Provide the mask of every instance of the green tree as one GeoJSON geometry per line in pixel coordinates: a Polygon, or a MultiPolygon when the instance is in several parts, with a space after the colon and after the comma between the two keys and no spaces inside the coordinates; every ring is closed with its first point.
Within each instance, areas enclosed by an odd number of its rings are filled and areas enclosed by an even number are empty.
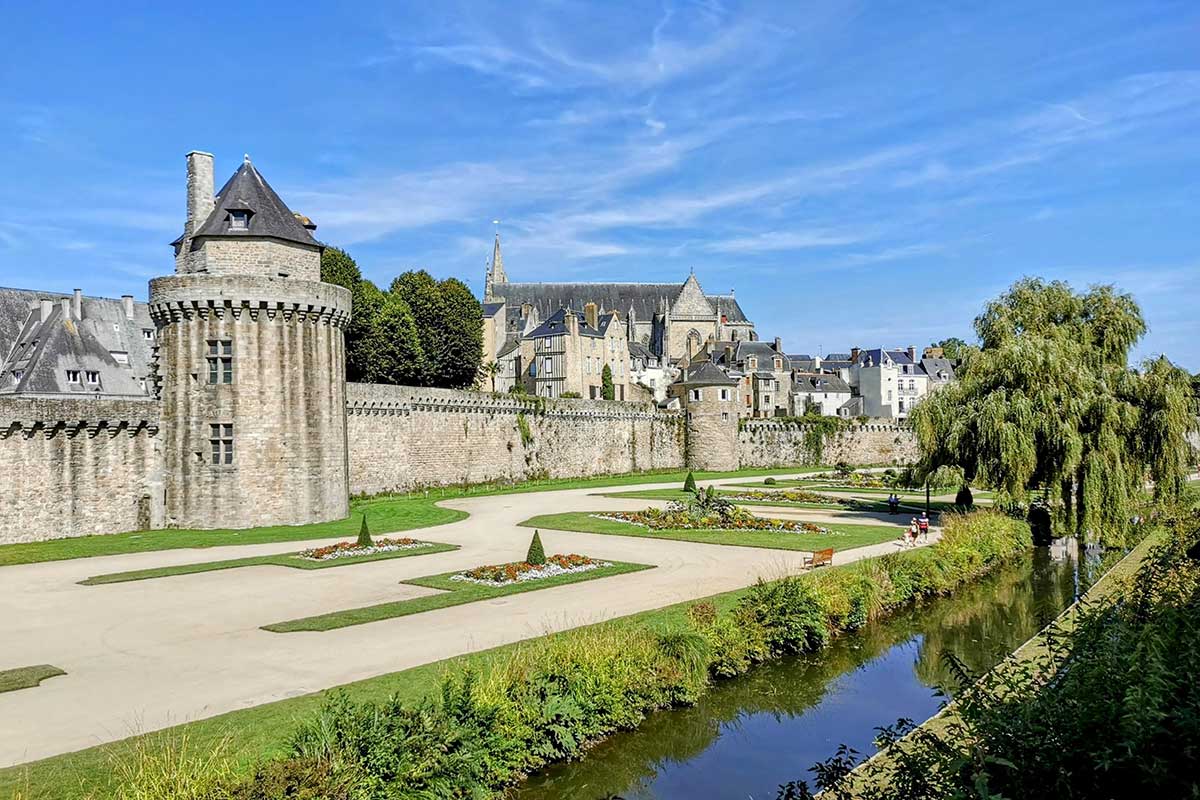
{"type": "Polygon", "coordinates": [[[950,337],[940,341],[932,343],[932,347],[941,348],[946,359],[956,360],[961,358],[965,350],[968,346],[964,340],[958,337],[950,337]]]}
{"type": "Polygon", "coordinates": [[[395,294],[389,293],[383,297],[378,310],[366,334],[360,342],[361,352],[366,361],[363,379],[370,382],[400,385],[411,385],[420,386],[427,373],[426,363],[412,312],[405,301],[395,294]]]}
{"type": "Polygon", "coordinates": [[[487,379],[490,383],[491,392],[496,392],[496,378],[501,371],[501,365],[494,359],[480,365],[480,381],[487,379]]]}
{"type": "Polygon", "coordinates": [[[438,282],[425,270],[406,272],[396,278],[391,285],[389,292],[404,299],[411,309],[426,362],[427,371],[419,384],[449,388],[467,388],[476,381],[482,357],[482,307],[464,283],[452,278],[438,282]]]}
{"type": "Polygon", "coordinates": [[[615,400],[615,389],[613,381],[612,371],[609,365],[605,364],[602,370],[601,378],[602,384],[601,390],[603,400],[615,400]]]}
{"type": "Polygon", "coordinates": [[[697,485],[692,471],[689,471],[684,482],[683,490],[695,494],[697,491],[697,485]]]}
{"type": "Polygon", "coordinates": [[[1196,424],[1188,409],[1186,374],[1162,358],[1134,370],[1127,366],[1128,353],[1146,329],[1140,310],[1132,297],[1102,285],[1078,294],[1067,284],[1030,278],[1017,282],[1004,295],[989,303],[974,323],[982,348],[968,350],[955,381],[917,406],[910,417],[923,453],[917,472],[923,477],[943,466],[959,466],[966,484],[980,483],[996,490],[1002,503],[1027,503],[1034,495],[1056,500],[1059,521],[1067,528],[1114,545],[1122,543],[1147,478],[1153,479],[1159,499],[1175,497],[1183,483],[1187,431],[1196,424]]]}
{"type": "Polygon", "coordinates": [[[358,284],[362,279],[361,271],[353,258],[345,251],[337,247],[327,246],[322,253],[320,267],[320,281],[341,286],[353,292],[358,284]]]}
{"type": "Polygon", "coordinates": [[[535,530],[534,534],[528,549],[525,561],[529,564],[534,565],[542,565],[546,563],[546,558],[540,536],[540,531],[535,530]]]}
{"type": "Polygon", "coordinates": [[[347,379],[351,381],[377,381],[378,367],[376,361],[379,355],[375,350],[383,342],[372,334],[378,323],[378,317],[383,307],[386,297],[371,281],[363,279],[357,282],[352,290],[352,314],[345,336],[347,379]]]}
{"type": "Polygon", "coordinates": [[[366,515],[364,514],[362,518],[362,521],[356,544],[360,547],[370,547],[374,544],[367,523],[366,515]]]}

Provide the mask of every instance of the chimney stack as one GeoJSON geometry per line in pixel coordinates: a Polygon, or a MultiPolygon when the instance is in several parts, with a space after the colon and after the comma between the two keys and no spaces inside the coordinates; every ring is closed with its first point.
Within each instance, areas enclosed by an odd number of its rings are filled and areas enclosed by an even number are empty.
{"type": "Polygon", "coordinates": [[[73,293],[72,304],[72,316],[76,319],[82,319],[82,293],[80,289],[76,288],[73,293]]]}
{"type": "Polygon", "coordinates": [[[856,347],[852,347],[850,352],[852,362],[857,362],[859,357],[860,352],[860,348],[856,347]]]}
{"type": "Polygon", "coordinates": [[[184,235],[189,238],[207,218],[214,208],[214,167],[212,154],[200,151],[192,151],[187,154],[187,220],[184,235]]]}
{"type": "Polygon", "coordinates": [[[725,353],[725,358],[726,366],[732,366],[733,362],[734,354],[734,349],[732,345],[726,345],[724,349],[725,353]]]}
{"type": "Polygon", "coordinates": [[[585,303],[584,309],[584,313],[587,324],[594,329],[599,329],[598,309],[597,304],[593,302],[585,303]]]}
{"type": "Polygon", "coordinates": [[[53,310],[53,301],[48,299],[42,299],[40,302],[40,322],[45,322],[49,317],[53,310]]]}
{"type": "Polygon", "coordinates": [[[779,353],[783,352],[782,342],[780,337],[774,337],[774,350],[779,353]]]}
{"type": "Polygon", "coordinates": [[[62,298],[60,302],[63,321],[70,320],[72,317],[72,300],[69,298],[62,298]]]}
{"type": "Polygon", "coordinates": [[[134,320],[134,299],[132,295],[122,295],[121,297],[122,305],[126,318],[130,320],[134,320]]]}
{"type": "Polygon", "coordinates": [[[568,309],[565,315],[566,328],[569,334],[573,337],[578,336],[579,329],[578,322],[578,317],[573,310],[568,309]]]}
{"type": "Polygon", "coordinates": [[[915,363],[916,359],[916,350],[915,346],[911,345],[907,349],[907,353],[911,361],[915,363]]]}

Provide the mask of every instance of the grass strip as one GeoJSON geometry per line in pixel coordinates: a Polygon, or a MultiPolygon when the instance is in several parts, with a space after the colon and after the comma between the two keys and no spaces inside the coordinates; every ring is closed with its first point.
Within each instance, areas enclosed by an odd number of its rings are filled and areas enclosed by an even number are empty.
{"type": "Polygon", "coordinates": [[[44,680],[53,677],[67,675],[65,671],[53,665],[41,664],[4,670],[0,670],[0,693],[36,687],[44,680]]]}
{"type": "MultiPolygon", "coordinates": [[[[357,535],[362,514],[368,514],[372,534],[381,535],[452,523],[470,516],[465,512],[436,505],[440,501],[471,497],[581,488],[633,485],[643,483],[685,481],[687,470],[639,472],[584,478],[534,480],[515,483],[494,483],[449,487],[356,499],[351,502],[349,517],[341,520],[305,525],[213,530],[169,529],[73,537],[34,542],[0,545],[0,567],[60,560],[176,549],[313,540],[357,535]]],[[[695,478],[703,480],[828,470],[828,466],[813,466],[717,472],[695,472],[695,478]]]]}
{"type": "MultiPolygon", "coordinates": [[[[729,497],[738,505],[751,506],[755,505],[818,510],[843,511],[888,511],[887,502],[880,500],[859,500],[857,506],[851,507],[832,502],[824,503],[795,502],[784,500],[758,500],[734,499],[741,490],[731,489],[719,489],[717,493],[729,497]]],[[[694,495],[681,489],[648,489],[606,493],[600,493],[600,496],[621,499],[643,499],[677,501],[684,501],[692,499],[694,495]]],[[[942,511],[954,509],[954,503],[945,501],[932,501],[929,506],[933,510],[942,511]]],[[[919,505],[902,500],[901,509],[912,510],[924,510],[923,497],[919,505]]],[[[737,484],[741,486],[751,486],[761,491],[767,491],[776,487],[757,484],[737,484]]]]}
{"type": "Polygon", "coordinates": [[[649,565],[620,562],[611,562],[610,566],[510,584],[502,587],[491,587],[464,581],[450,580],[458,571],[405,580],[403,584],[442,590],[437,594],[335,612],[265,625],[264,630],[279,633],[306,631],[325,631],[399,617],[469,603],[628,573],[653,568],[649,565]]]}
{"type": "Polygon", "coordinates": [[[244,558],[186,564],[97,575],[78,582],[82,585],[101,585],[159,578],[254,566],[278,566],[308,570],[316,570],[412,556],[425,555],[457,550],[460,546],[443,543],[429,542],[426,547],[381,552],[363,556],[350,556],[333,559],[317,560],[302,558],[295,554],[278,554],[244,558]]]}
{"type": "Polygon", "coordinates": [[[843,524],[821,524],[831,530],[829,534],[742,530],[689,530],[681,529],[653,530],[630,523],[593,517],[589,512],[568,512],[564,513],[537,516],[519,524],[524,527],[693,542],[699,543],[803,551],[808,552],[832,547],[836,550],[844,550],[898,539],[903,526],[843,524]]]}

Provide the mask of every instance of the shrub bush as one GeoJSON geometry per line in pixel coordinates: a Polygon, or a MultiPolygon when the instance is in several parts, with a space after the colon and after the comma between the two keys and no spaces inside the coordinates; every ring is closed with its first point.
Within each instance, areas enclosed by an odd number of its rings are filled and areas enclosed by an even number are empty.
{"type": "Polygon", "coordinates": [[[371,547],[373,544],[372,538],[367,523],[366,515],[364,513],[356,544],[358,547],[371,547]]]}
{"type": "Polygon", "coordinates": [[[683,490],[695,494],[697,491],[697,487],[693,472],[689,471],[685,479],[683,490]]]}
{"type": "Polygon", "coordinates": [[[962,485],[957,492],[955,499],[954,504],[960,512],[964,512],[970,510],[974,507],[973,495],[968,485],[962,485]]]}
{"type": "Polygon", "coordinates": [[[768,477],[764,479],[764,485],[776,485],[777,481],[775,477],[768,477]]]}
{"type": "Polygon", "coordinates": [[[540,531],[535,530],[534,534],[528,549],[525,561],[534,566],[546,564],[546,558],[540,536],[540,531]]]}

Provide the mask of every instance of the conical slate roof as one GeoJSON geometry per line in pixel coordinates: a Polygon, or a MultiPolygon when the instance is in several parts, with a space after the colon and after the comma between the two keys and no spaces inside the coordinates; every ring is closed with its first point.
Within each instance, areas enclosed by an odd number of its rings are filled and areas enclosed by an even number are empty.
{"type": "Polygon", "coordinates": [[[208,237],[267,237],[316,246],[320,245],[286,205],[247,158],[217,194],[214,209],[192,238],[208,237]],[[230,229],[230,211],[252,211],[247,229],[230,229]]]}

